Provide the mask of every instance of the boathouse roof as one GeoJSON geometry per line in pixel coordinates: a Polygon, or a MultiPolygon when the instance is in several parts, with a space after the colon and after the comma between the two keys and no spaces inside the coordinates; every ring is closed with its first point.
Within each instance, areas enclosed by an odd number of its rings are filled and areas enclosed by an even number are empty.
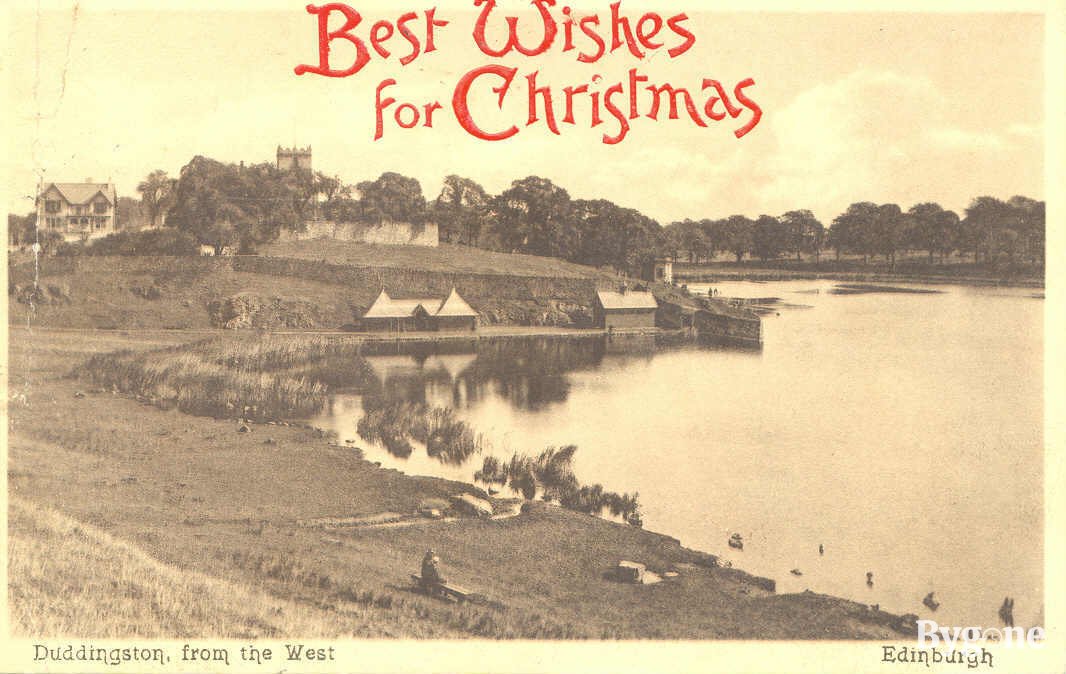
{"type": "Polygon", "coordinates": [[[626,292],[608,291],[597,291],[597,298],[602,308],[606,311],[649,310],[655,310],[659,306],[652,292],[626,290],[626,292]]]}
{"type": "Polygon", "coordinates": [[[477,312],[458,294],[457,290],[453,287],[450,292],[434,315],[438,316],[463,317],[478,316],[477,312]]]}
{"type": "Polygon", "coordinates": [[[461,317],[478,315],[453,287],[447,298],[411,298],[403,299],[391,298],[384,288],[364,315],[364,318],[403,318],[411,316],[420,309],[430,316],[438,316],[461,317]]]}

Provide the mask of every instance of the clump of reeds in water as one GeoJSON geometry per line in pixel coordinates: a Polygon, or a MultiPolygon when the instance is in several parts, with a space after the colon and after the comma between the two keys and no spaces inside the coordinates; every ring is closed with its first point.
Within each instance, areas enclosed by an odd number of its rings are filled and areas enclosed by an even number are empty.
{"type": "Polygon", "coordinates": [[[484,441],[465,421],[458,419],[450,408],[435,407],[420,403],[401,401],[388,401],[376,396],[367,396],[363,398],[364,415],[357,424],[357,431],[363,439],[384,445],[389,452],[401,457],[409,456],[412,450],[408,437],[425,445],[428,454],[446,464],[461,465],[472,455],[481,453],[484,441]]]}
{"type": "Polygon", "coordinates": [[[412,403],[401,403],[390,405],[375,405],[375,398],[367,397],[364,401],[364,415],[357,424],[357,433],[365,440],[383,445],[394,456],[405,458],[411,455],[413,447],[408,439],[411,426],[417,415],[419,406],[412,403]]]}
{"type": "Polygon", "coordinates": [[[555,501],[568,509],[600,516],[606,510],[632,524],[641,524],[638,494],[608,492],[599,484],[581,485],[574,474],[572,467],[573,457],[577,450],[576,445],[569,445],[561,448],[549,447],[535,457],[515,453],[508,462],[504,463],[494,456],[485,456],[481,469],[475,473],[474,479],[488,484],[506,485],[527,499],[533,499],[539,493],[544,501],[555,501]]]}

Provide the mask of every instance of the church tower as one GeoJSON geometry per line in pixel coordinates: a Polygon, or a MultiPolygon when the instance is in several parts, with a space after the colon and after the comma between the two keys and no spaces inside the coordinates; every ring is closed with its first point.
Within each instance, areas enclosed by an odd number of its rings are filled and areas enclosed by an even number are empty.
{"type": "Polygon", "coordinates": [[[312,171],[312,150],[310,145],[305,148],[284,148],[279,145],[277,149],[276,169],[284,171],[299,170],[312,171]]]}

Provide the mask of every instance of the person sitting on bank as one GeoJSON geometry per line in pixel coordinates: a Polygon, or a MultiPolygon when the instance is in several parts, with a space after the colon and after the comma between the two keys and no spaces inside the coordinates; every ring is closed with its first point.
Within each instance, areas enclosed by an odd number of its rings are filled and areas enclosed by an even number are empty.
{"type": "Polygon", "coordinates": [[[422,561],[421,570],[421,583],[426,586],[441,585],[446,581],[440,571],[440,559],[432,549],[427,551],[422,561]]]}

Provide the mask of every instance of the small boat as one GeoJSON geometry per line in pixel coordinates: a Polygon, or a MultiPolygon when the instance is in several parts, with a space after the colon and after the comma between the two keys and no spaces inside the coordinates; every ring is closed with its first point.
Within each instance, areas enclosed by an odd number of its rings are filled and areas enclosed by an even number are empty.
{"type": "Polygon", "coordinates": [[[940,604],[934,597],[934,592],[931,592],[925,596],[922,603],[931,610],[935,611],[939,608],[940,604]]]}
{"type": "Polygon", "coordinates": [[[731,537],[728,542],[729,547],[740,550],[743,550],[743,539],[740,533],[734,533],[731,537]]]}

